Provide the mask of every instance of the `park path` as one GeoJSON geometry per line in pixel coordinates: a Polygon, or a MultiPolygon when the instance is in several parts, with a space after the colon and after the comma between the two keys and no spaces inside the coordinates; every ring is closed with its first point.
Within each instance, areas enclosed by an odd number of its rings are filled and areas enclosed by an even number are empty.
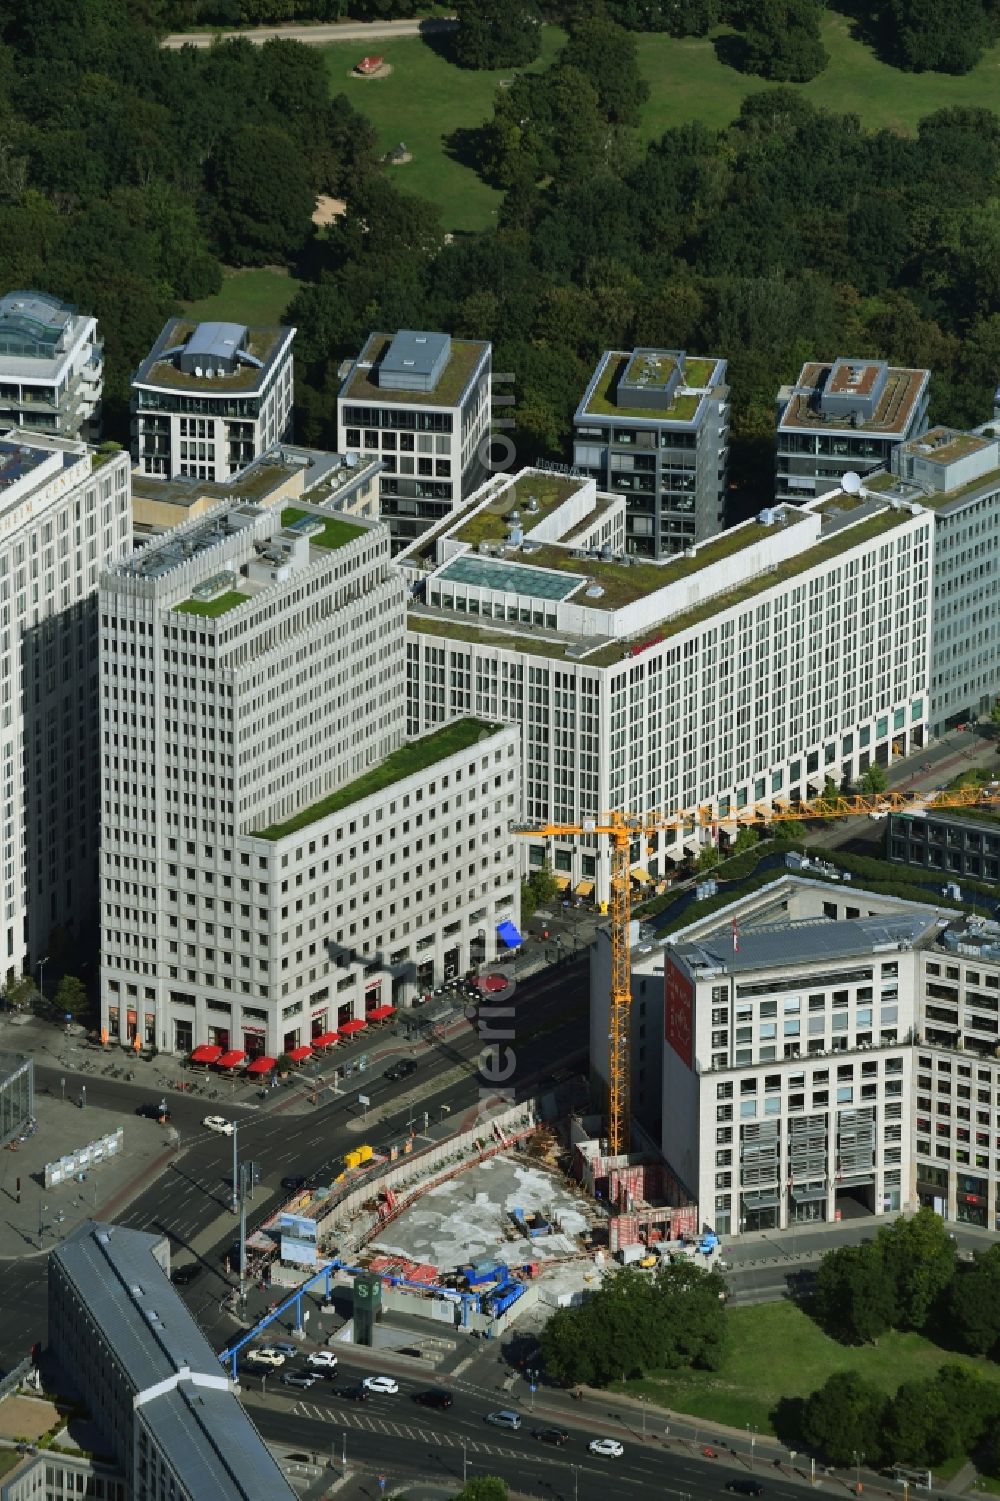
{"type": "Polygon", "coordinates": [[[454,19],[441,17],[383,21],[288,25],[236,30],[206,31],[170,34],[163,38],[161,45],[174,50],[186,46],[208,48],[218,39],[243,38],[258,45],[275,38],[297,40],[307,44],[320,45],[346,41],[364,43],[370,40],[409,37],[453,29],[456,23],[454,19]]]}

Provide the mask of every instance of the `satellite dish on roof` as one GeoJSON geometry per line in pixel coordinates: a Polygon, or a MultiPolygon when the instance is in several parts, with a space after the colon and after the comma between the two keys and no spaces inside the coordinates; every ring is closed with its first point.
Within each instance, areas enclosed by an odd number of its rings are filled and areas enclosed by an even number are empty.
{"type": "Polygon", "coordinates": [[[860,475],[856,472],[852,471],[847,471],[842,478],[842,488],[844,492],[850,495],[856,495],[860,494],[862,487],[862,483],[860,475]]]}

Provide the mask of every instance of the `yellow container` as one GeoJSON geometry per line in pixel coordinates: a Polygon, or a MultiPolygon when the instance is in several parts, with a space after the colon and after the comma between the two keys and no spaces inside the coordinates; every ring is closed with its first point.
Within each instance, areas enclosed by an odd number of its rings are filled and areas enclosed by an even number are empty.
{"type": "Polygon", "coordinates": [[[369,1144],[360,1144],[356,1150],[359,1156],[359,1160],[363,1163],[369,1161],[373,1155],[373,1147],[369,1144]]]}
{"type": "Polygon", "coordinates": [[[359,1151],[355,1150],[345,1154],[344,1160],[347,1168],[350,1169],[356,1168],[361,1163],[361,1156],[359,1151]]]}

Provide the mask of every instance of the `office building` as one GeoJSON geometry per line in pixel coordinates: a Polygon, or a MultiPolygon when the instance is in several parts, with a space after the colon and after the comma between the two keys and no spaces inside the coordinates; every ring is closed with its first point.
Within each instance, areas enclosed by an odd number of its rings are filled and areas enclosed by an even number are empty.
{"type": "Polygon", "coordinates": [[[34,1117],[34,1059],[28,1056],[5,1051],[0,1053],[0,1147],[3,1147],[20,1135],[34,1117]]]}
{"type": "Polygon", "coordinates": [[[129,463],[125,453],[95,459],[83,442],[15,430],[0,440],[0,762],[2,769],[3,918],[0,927],[0,971],[11,978],[33,969],[47,953],[50,934],[58,927],[67,939],[83,940],[95,917],[99,779],[96,590],[99,569],[129,551],[129,463]]]}
{"type": "Polygon", "coordinates": [[[960,885],[962,878],[1000,884],[1000,818],[983,809],[944,808],[936,812],[931,806],[910,812],[889,814],[887,819],[886,856],[890,861],[940,872],[943,881],[957,881],[960,885]]]}
{"type": "Polygon", "coordinates": [[[729,401],[725,359],[692,357],[681,351],[638,348],[630,352],[605,351],[574,416],[574,466],[595,478],[600,489],[625,494],[627,550],[632,553],[658,558],[668,556],[715,535],[724,525],[728,453],[729,401]]]}
{"type": "Polygon", "coordinates": [[[937,427],[895,448],[891,474],[877,474],[866,480],[866,487],[894,504],[920,503],[934,516],[933,622],[931,660],[930,722],[933,733],[939,736],[954,725],[987,714],[1000,696],[1000,586],[996,566],[1000,541],[1000,442],[994,437],[937,427]]]}
{"type": "Polygon", "coordinates": [[[893,448],[922,433],[927,425],[930,370],[889,367],[885,361],[841,358],[830,363],[810,362],[804,365],[794,386],[782,387],[777,401],[776,499],[799,504],[838,489],[845,474],[853,471],[863,476],[891,463],[893,448]]]}
{"type": "Polygon", "coordinates": [[[238,1398],[220,1361],[169,1279],[169,1243],[166,1237],[88,1221],[50,1252],[48,1263],[49,1346],[125,1477],[128,1501],[158,1501],[167,1496],[183,1501],[291,1501],[295,1495],[238,1398]]]}
{"type": "Polygon", "coordinates": [[[148,356],[142,362],[132,380],[132,441],[134,462],[141,475],[162,479],[184,477],[226,483],[277,442],[291,437],[293,396],[292,344],[297,330],[284,327],[251,328],[230,322],[194,322],[174,317],[167,322],[148,356]]]}
{"type": "MultiPolygon", "coordinates": [[[[997,1021],[1000,998],[1000,926],[948,910],[796,876],[784,876],[684,929],[648,955],[638,981],[663,984],[662,1149],[668,1163],[698,1202],[700,1219],[724,1234],[776,1229],[864,1212],[877,1216],[928,1204],[949,1220],[1000,1229],[1000,1153],[995,1124],[1000,1097],[997,1021]]],[[[592,1038],[601,1039],[601,1015],[592,1016],[592,1038]]],[[[658,1041],[647,1028],[646,1047],[651,1053],[658,1041]]]]}
{"type": "MultiPolygon", "coordinates": [[[[933,519],[918,503],[895,507],[876,496],[845,496],[804,507],[775,507],[680,556],[655,563],[625,554],[626,500],[597,492],[595,480],[526,472],[490,483],[463,513],[438,528],[398,558],[413,586],[408,639],[409,731],[420,734],[459,712],[517,720],[524,731],[524,813],[529,820],[578,823],[604,810],[727,810],[820,792],[827,778],[853,782],[876,760],[883,765],[924,745],[926,737],[933,519]]],[[[593,837],[525,840],[530,861],[547,861],[568,885],[607,900],[607,854],[593,837]]],[[[636,879],[662,878],[704,835],[678,827],[633,850],[636,879]]]]}
{"type": "Polygon", "coordinates": [[[359,357],[352,363],[340,391],[337,406],[337,445],[341,452],[360,452],[365,459],[381,458],[381,507],[396,544],[403,545],[463,504],[488,475],[492,354],[489,342],[454,339],[449,334],[403,330],[395,334],[371,333],[359,357]]]}
{"type": "Polygon", "coordinates": [[[111,738],[105,747],[102,851],[102,1021],[112,1038],[134,1038],[180,1053],[204,1043],[271,1057],[351,1024],[354,1031],[497,950],[497,925],[519,916],[516,859],[507,824],[520,810],[519,730],[466,717],[418,739],[405,737],[405,580],[391,562],[388,527],[301,501],[295,507],[231,503],[164,535],[103,577],[101,592],[102,714],[109,725],[135,713],[136,735],[111,738]]]}
{"type": "Polygon", "coordinates": [[[100,430],[100,413],[103,383],[103,344],[98,335],[96,318],[82,313],[41,292],[12,291],[0,299],[0,431],[17,426],[52,435],[96,441],[100,430]]]}

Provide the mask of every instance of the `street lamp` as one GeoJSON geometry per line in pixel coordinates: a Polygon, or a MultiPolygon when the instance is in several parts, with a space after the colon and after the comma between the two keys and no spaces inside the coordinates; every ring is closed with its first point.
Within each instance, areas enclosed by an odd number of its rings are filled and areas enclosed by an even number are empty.
{"type": "Polygon", "coordinates": [[[44,1002],[45,997],[43,979],[44,981],[44,969],[45,965],[48,961],[48,956],[45,956],[38,960],[36,966],[39,973],[39,992],[44,1002]]]}
{"type": "Polygon", "coordinates": [[[646,1403],[647,1399],[645,1395],[639,1394],[639,1400],[641,1405],[642,1425],[642,1437],[645,1441],[646,1433],[646,1403]]]}
{"type": "Polygon", "coordinates": [[[525,1373],[529,1384],[530,1396],[530,1409],[533,1413],[534,1407],[534,1396],[539,1372],[535,1369],[528,1369],[525,1373]]]}
{"type": "Polygon", "coordinates": [[[462,1477],[463,1489],[467,1486],[467,1442],[464,1438],[461,1440],[463,1456],[463,1473],[462,1477]]]}
{"type": "Polygon", "coordinates": [[[579,1467],[574,1465],[572,1467],[574,1483],[574,1501],[578,1501],[578,1479],[579,1467]]]}
{"type": "Polygon", "coordinates": [[[860,1468],[866,1457],[864,1452],[854,1450],[853,1457],[855,1468],[855,1495],[861,1495],[860,1468]]]}
{"type": "Polygon", "coordinates": [[[754,1464],[754,1454],[756,1439],[759,1429],[747,1423],[746,1427],[750,1439],[750,1469],[753,1470],[754,1464]]]}

